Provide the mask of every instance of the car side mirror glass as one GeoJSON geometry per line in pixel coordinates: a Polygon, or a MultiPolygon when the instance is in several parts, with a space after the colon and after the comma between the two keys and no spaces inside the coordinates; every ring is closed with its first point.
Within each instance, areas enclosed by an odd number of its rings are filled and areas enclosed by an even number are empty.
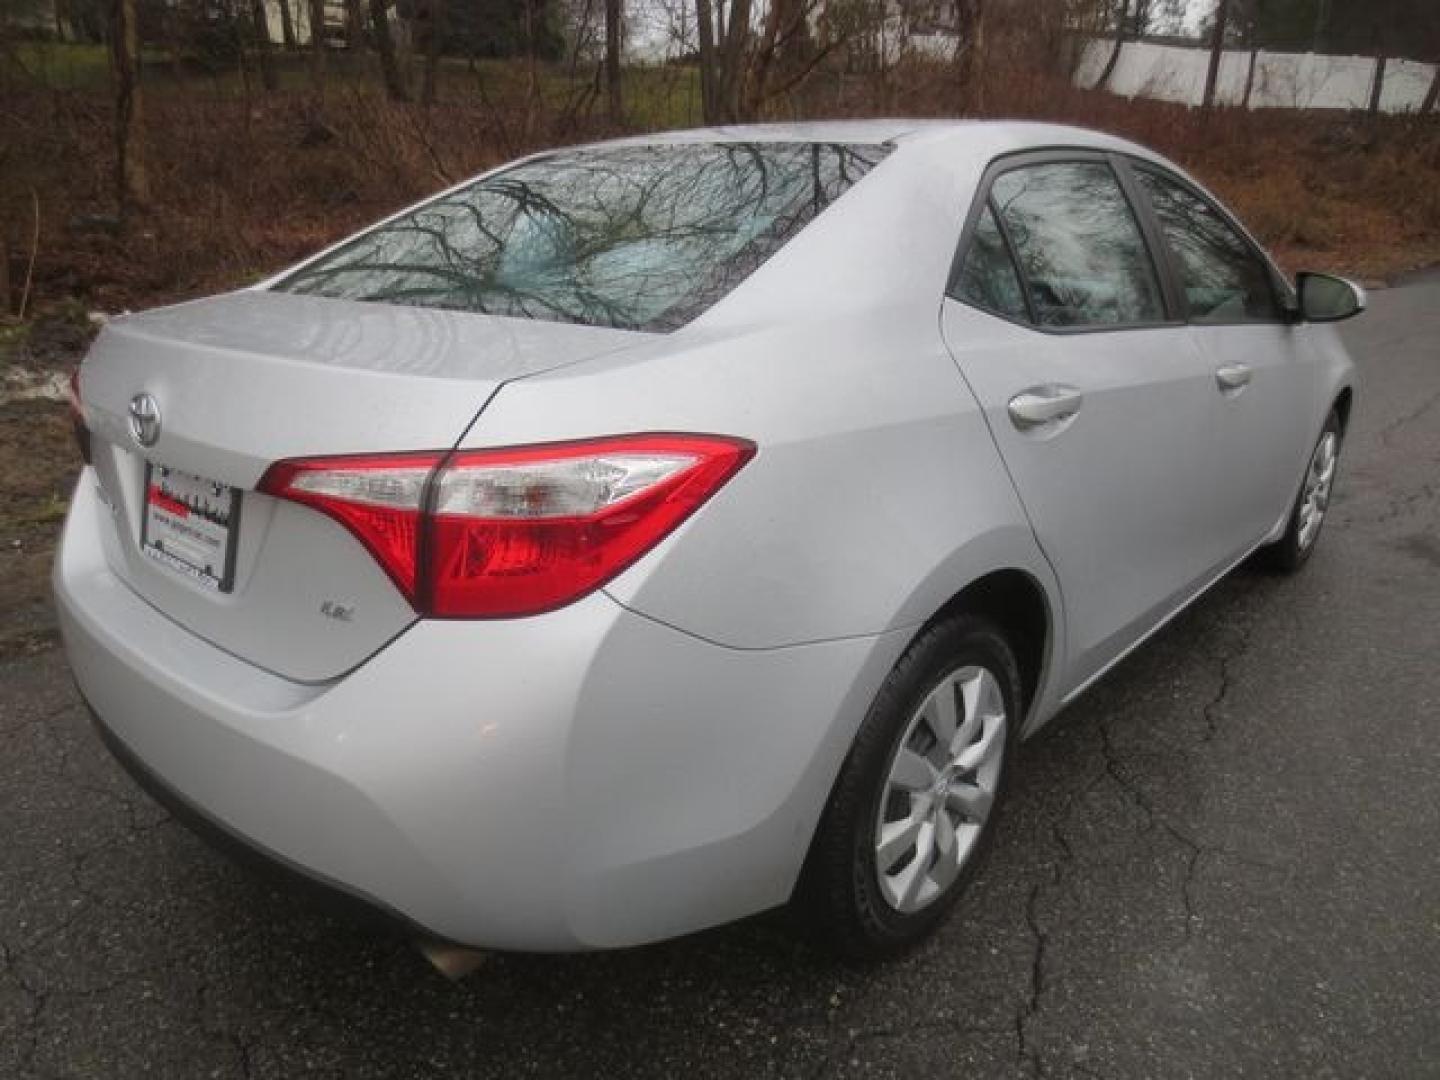
{"type": "Polygon", "coordinates": [[[1300,315],[1304,320],[1314,322],[1331,322],[1347,319],[1365,310],[1366,302],[1364,290],[1348,280],[1324,273],[1302,272],[1297,277],[1300,315]]]}

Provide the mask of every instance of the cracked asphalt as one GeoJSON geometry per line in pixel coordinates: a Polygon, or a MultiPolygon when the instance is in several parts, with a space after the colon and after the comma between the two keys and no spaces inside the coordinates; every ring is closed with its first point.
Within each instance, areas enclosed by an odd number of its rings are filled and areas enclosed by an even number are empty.
{"type": "Polygon", "coordinates": [[[516,1076],[1440,1077],[1440,670],[1440,278],[1373,293],[1371,314],[1345,328],[1364,375],[1336,502],[1316,557],[1296,579],[1237,571],[1028,745],[992,859],[942,934],[907,960],[870,970],[837,966],[794,937],[784,916],[771,916],[678,942],[624,953],[570,957],[499,956],[464,983],[445,983],[406,945],[322,913],[214,855],[137,790],[98,744],[54,648],[0,667],[0,1077],[205,1077],[214,1078],[516,1076]]]}

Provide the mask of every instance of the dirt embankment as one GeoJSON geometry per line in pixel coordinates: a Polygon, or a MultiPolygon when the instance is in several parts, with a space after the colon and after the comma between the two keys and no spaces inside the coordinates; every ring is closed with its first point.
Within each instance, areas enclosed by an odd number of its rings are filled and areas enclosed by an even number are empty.
{"type": "Polygon", "coordinates": [[[80,463],[63,394],[64,382],[88,344],[92,333],[83,314],[63,311],[18,328],[0,329],[0,660],[49,648],[57,636],[49,595],[49,574],[60,527],[80,463]]]}

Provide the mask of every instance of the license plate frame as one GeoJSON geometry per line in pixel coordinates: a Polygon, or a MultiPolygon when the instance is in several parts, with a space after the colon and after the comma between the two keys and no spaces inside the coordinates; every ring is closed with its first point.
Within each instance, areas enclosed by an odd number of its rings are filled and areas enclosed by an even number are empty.
{"type": "Polygon", "coordinates": [[[173,467],[146,462],[140,545],[143,555],[212,592],[230,594],[234,584],[238,528],[242,499],[239,489],[173,467]]]}

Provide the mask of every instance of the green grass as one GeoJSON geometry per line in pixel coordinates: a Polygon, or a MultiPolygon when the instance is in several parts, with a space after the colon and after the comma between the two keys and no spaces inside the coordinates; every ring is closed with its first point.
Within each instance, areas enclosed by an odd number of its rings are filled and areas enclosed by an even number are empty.
{"type": "MultiPolygon", "coordinates": [[[[623,77],[624,109],[628,125],[643,129],[666,129],[700,124],[698,70],[688,67],[639,66],[626,69],[623,77]]],[[[50,89],[99,90],[109,86],[110,58],[106,45],[24,41],[16,47],[17,58],[31,76],[50,89]]],[[[528,63],[522,59],[484,59],[473,63],[454,57],[441,61],[439,93],[443,100],[475,99],[482,91],[496,107],[516,108],[524,103],[528,85],[528,63]]],[[[146,47],[142,57],[142,79],[154,93],[201,90],[208,95],[235,99],[244,95],[246,82],[235,62],[221,59],[204,63],[192,56],[182,56],[178,72],[174,52],[146,47]]],[[[382,93],[374,54],[335,50],[327,54],[327,88],[334,92],[382,93]]],[[[593,69],[581,64],[572,79],[568,63],[546,63],[537,65],[540,98],[545,107],[556,110],[593,79],[593,69]]],[[[304,50],[286,52],[277,45],[271,53],[281,91],[301,92],[310,86],[309,54],[304,50]]],[[[258,69],[249,71],[250,94],[262,94],[258,69]]],[[[409,67],[417,94],[420,82],[420,64],[412,58],[409,67]]],[[[597,112],[604,109],[604,93],[592,106],[597,112]]]]}
{"type": "MultiPolygon", "coordinates": [[[[16,44],[15,54],[24,70],[45,86],[56,89],[94,90],[108,85],[110,77],[110,58],[108,46],[100,45],[38,41],[27,41],[16,44]]],[[[166,54],[159,49],[147,48],[142,51],[142,64],[153,65],[166,63],[166,54]]]]}

